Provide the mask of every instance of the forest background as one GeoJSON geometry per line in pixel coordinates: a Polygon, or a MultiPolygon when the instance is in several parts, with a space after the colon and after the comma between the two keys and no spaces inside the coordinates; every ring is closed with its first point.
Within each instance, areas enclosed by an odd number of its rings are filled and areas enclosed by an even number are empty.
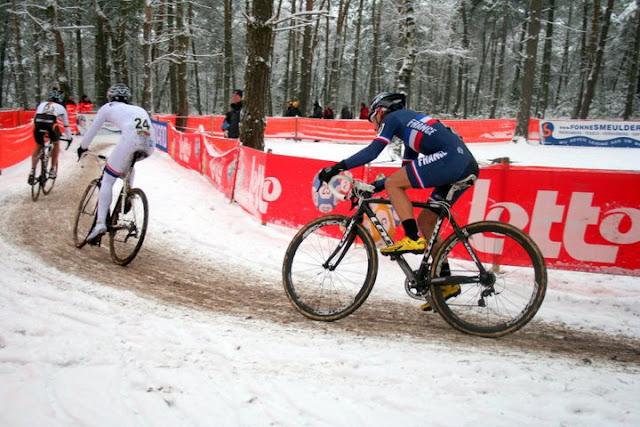
{"type": "Polygon", "coordinates": [[[297,100],[304,115],[309,115],[315,101],[339,111],[346,105],[355,113],[379,91],[407,92],[409,107],[438,117],[453,118],[518,117],[518,134],[525,135],[527,118],[578,118],[637,119],[639,95],[640,11],[638,0],[317,0],[9,0],[0,3],[0,108],[33,108],[55,86],[76,97],[86,94],[99,105],[103,103],[106,90],[113,82],[130,85],[136,102],[151,112],[176,114],[181,118],[196,114],[221,114],[227,110],[231,93],[236,87],[246,90],[240,139],[248,146],[260,147],[265,117],[283,115],[286,101],[297,100]]]}

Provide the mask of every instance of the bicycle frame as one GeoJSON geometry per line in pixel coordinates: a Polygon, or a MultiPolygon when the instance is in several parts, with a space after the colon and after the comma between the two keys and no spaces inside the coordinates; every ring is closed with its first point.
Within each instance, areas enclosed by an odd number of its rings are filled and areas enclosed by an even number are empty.
{"type": "MultiPolygon", "coordinates": [[[[481,283],[486,271],[483,265],[471,247],[462,229],[454,219],[449,202],[429,201],[427,202],[412,202],[412,207],[425,209],[430,208],[439,210],[438,219],[429,240],[418,270],[413,270],[403,255],[391,255],[391,259],[397,262],[411,285],[423,293],[429,285],[435,284],[440,286],[467,283],[481,283]],[[429,270],[431,266],[429,260],[433,252],[436,239],[440,234],[445,218],[448,220],[454,232],[462,242],[481,273],[478,277],[460,276],[452,276],[429,278],[429,270]]],[[[393,240],[381,223],[370,206],[372,204],[391,204],[390,200],[381,198],[370,198],[359,201],[358,209],[352,219],[335,251],[326,262],[324,266],[329,267],[329,263],[338,252],[342,251],[342,255],[330,268],[335,269],[355,238],[355,234],[351,232],[353,228],[353,224],[357,222],[362,223],[364,216],[369,219],[387,245],[393,244],[393,240]]]]}

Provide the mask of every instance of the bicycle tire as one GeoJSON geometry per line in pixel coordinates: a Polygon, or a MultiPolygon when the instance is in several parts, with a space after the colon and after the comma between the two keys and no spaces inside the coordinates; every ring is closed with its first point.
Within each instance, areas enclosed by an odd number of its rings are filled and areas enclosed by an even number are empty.
{"type": "MultiPolygon", "coordinates": [[[[55,184],[56,178],[50,177],[49,172],[53,164],[53,160],[51,155],[44,156],[41,158],[42,164],[42,176],[41,174],[42,180],[41,182],[42,186],[42,191],[44,195],[48,195],[52,190],[55,184]]],[[[43,148],[44,151],[47,148],[43,148]]]]}
{"type": "MultiPolygon", "coordinates": [[[[432,284],[430,289],[436,311],[443,317],[446,322],[459,331],[483,337],[495,338],[515,332],[527,324],[534,316],[542,304],[546,292],[547,282],[546,264],[543,255],[533,240],[521,230],[509,224],[495,221],[482,221],[463,226],[463,231],[485,269],[494,275],[495,282],[491,288],[478,283],[460,284],[460,294],[445,300],[442,286],[432,284]]],[[[434,257],[434,261],[430,272],[430,277],[437,277],[443,263],[448,257],[452,276],[478,276],[479,271],[462,242],[454,232],[443,243],[434,257]]]]}
{"type": "Polygon", "coordinates": [[[38,158],[35,165],[34,174],[34,180],[31,186],[31,195],[34,202],[38,200],[40,193],[42,189],[42,181],[44,172],[43,167],[42,150],[41,150],[38,158]]]}
{"type": "Polygon", "coordinates": [[[100,179],[93,179],[84,192],[82,198],[76,211],[73,233],[74,233],[74,243],[77,248],[82,248],[86,243],[86,239],[92,229],[95,225],[96,221],[97,208],[100,183],[100,179]]]}
{"type": "Polygon", "coordinates": [[[377,250],[373,238],[362,224],[356,224],[352,231],[352,243],[347,247],[343,257],[335,269],[325,268],[323,265],[339,243],[351,218],[343,215],[330,215],[315,219],[301,228],[291,241],[286,251],[283,266],[283,282],[286,295],[295,308],[302,314],[310,319],[322,321],[334,321],[348,316],[361,306],[370,294],[376,279],[378,268],[377,250]]]}
{"type": "Polygon", "coordinates": [[[145,238],[148,224],[148,202],[145,194],[140,188],[133,188],[127,194],[127,199],[130,203],[130,209],[125,213],[122,212],[122,197],[119,197],[113,212],[111,216],[109,228],[110,252],[113,262],[119,265],[124,266],[128,265],[136,256],[141,248],[145,238]]]}

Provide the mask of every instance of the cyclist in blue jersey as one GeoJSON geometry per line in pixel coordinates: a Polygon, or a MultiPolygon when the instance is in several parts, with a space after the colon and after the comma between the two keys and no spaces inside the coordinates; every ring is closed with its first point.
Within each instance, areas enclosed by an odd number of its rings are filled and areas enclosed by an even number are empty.
{"type": "MultiPolygon", "coordinates": [[[[424,252],[426,240],[418,234],[418,224],[423,236],[430,237],[439,215],[430,209],[423,209],[416,222],[410,200],[405,191],[409,188],[434,188],[429,198],[444,201],[453,183],[473,174],[478,176],[479,170],[477,162],[458,134],[435,118],[405,108],[406,96],[400,93],[383,92],[377,95],[371,103],[368,120],[376,125],[377,135],[369,145],[350,157],[323,169],[319,174],[320,182],[327,182],[342,171],[364,165],[375,159],[391,141],[395,137],[400,139],[404,144],[403,167],[386,178],[373,182],[376,192],[386,190],[405,231],[405,237],[394,244],[381,249],[381,253],[386,255],[424,252]]],[[[458,285],[451,285],[449,290],[445,291],[445,297],[454,296],[460,289],[458,285]]],[[[465,190],[455,193],[452,203],[456,201],[465,190]]],[[[441,271],[441,275],[449,275],[447,264],[441,271]]],[[[422,306],[425,311],[431,308],[422,306]]],[[[436,247],[442,242],[436,241],[436,247]]]]}

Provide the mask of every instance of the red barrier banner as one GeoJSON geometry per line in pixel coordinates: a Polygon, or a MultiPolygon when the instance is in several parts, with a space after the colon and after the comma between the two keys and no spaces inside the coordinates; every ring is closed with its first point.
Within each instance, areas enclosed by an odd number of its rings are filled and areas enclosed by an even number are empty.
{"type": "MultiPolygon", "coordinates": [[[[296,228],[325,213],[348,214],[350,203],[340,203],[326,185],[322,186],[320,192],[313,191],[313,187],[319,184],[316,178],[320,170],[327,165],[327,161],[272,154],[268,154],[264,173],[258,183],[260,187],[257,192],[259,199],[263,221],[296,228]]],[[[355,178],[362,179],[364,172],[364,166],[349,171],[355,178]]]]}
{"type": "Polygon", "coordinates": [[[454,129],[463,139],[466,143],[489,143],[512,142],[515,133],[516,123],[516,119],[495,119],[473,120],[458,120],[442,119],[442,123],[454,129]]]}
{"type": "Polygon", "coordinates": [[[371,142],[376,135],[375,128],[373,124],[365,120],[330,120],[310,118],[297,118],[297,139],[339,141],[343,140],[353,142],[358,142],[367,143],[371,142]]]}
{"type": "Polygon", "coordinates": [[[276,138],[297,138],[297,126],[298,118],[294,117],[268,117],[265,129],[265,137],[276,138]]]}
{"type": "Polygon", "coordinates": [[[640,275],[640,192],[631,190],[640,188],[640,173],[632,172],[544,168],[507,167],[489,169],[481,171],[481,179],[474,185],[468,222],[486,219],[499,219],[510,223],[528,232],[540,248],[551,267],[574,270],[619,274],[640,275]]]}
{"type": "Polygon", "coordinates": [[[262,195],[265,179],[265,173],[267,157],[266,153],[247,147],[241,146],[239,150],[238,166],[234,191],[234,199],[241,207],[261,221],[263,221],[263,215],[266,211],[267,206],[264,203],[262,195]]]}
{"type": "Polygon", "coordinates": [[[35,141],[33,135],[33,123],[7,129],[0,129],[0,169],[8,167],[20,162],[31,155],[35,146],[35,141]]]}
{"type": "Polygon", "coordinates": [[[200,133],[183,133],[174,129],[168,135],[173,142],[173,151],[170,152],[176,162],[187,168],[200,172],[202,167],[201,162],[202,140],[204,136],[200,133]]]}
{"type": "Polygon", "coordinates": [[[213,137],[205,134],[204,139],[203,164],[203,173],[217,190],[223,193],[227,198],[232,199],[238,161],[240,142],[237,140],[213,137]]]}
{"type": "Polygon", "coordinates": [[[5,111],[0,111],[0,129],[4,129],[16,127],[20,125],[19,118],[19,110],[9,110],[5,111]]]}

